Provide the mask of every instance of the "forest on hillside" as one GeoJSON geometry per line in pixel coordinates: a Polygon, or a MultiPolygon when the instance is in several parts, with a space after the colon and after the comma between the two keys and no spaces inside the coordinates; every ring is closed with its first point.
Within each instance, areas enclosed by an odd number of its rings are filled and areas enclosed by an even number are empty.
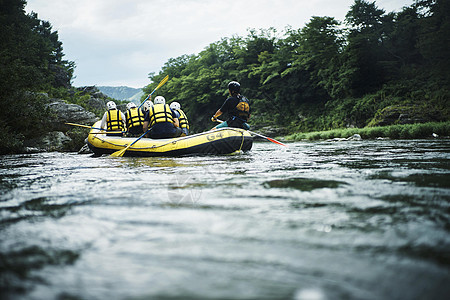
{"type": "Polygon", "coordinates": [[[47,97],[43,97],[43,92],[51,95],[54,91],[70,89],[75,65],[73,62],[64,59],[63,47],[57,32],[53,30],[50,22],[39,19],[36,13],[26,14],[24,8],[27,2],[23,0],[0,0],[0,142],[0,153],[13,152],[20,148],[24,140],[37,136],[47,130],[52,122],[52,115],[46,104],[47,97]]]}
{"type": "MultiPolygon", "coordinates": [[[[241,83],[243,94],[250,99],[252,110],[251,126],[255,129],[270,126],[282,128],[283,134],[338,128],[361,127],[382,124],[384,115],[390,112],[409,117],[408,122],[449,121],[450,75],[450,0],[419,0],[397,12],[388,13],[377,7],[376,2],[355,0],[343,22],[327,16],[313,16],[303,28],[287,27],[282,33],[274,29],[249,29],[247,36],[225,37],[211,44],[198,54],[187,54],[167,60],[158,74],[149,74],[152,83],[144,88],[145,93],[150,93],[167,74],[171,78],[155,95],[164,95],[169,102],[178,101],[190,119],[192,133],[212,128],[211,117],[227,96],[226,86],[229,81],[236,80],[241,83]]],[[[62,42],[49,21],[39,20],[37,13],[25,13],[26,0],[0,0],[0,153],[17,152],[26,140],[47,132],[56,118],[47,105],[49,98],[57,98],[83,106],[90,99],[72,86],[75,63],[64,58],[62,42]]]]}
{"type": "Polygon", "coordinates": [[[302,28],[297,29],[288,27],[282,33],[274,29],[251,29],[246,37],[234,36],[212,43],[198,54],[184,55],[168,60],[158,74],[149,74],[153,83],[143,89],[148,94],[168,74],[171,79],[158,91],[169,101],[178,101],[190,119],[194,130],[199,131],[212,127],[210,118],[223,102],[227,95],[227,83],[231,80],[240,81],[243,95],[250,99],[253,112],[250,123],[255,128],[266,126],[280,126],[286,129],[285,133],[351,127],[361,127],[380,124],[382,114],[389,110],[399,111],[411,118],[410,122],[439,121],[449,120],[450,76],[450,1],[440,0],[419,0],[397,12],[388,13],[377,7],[376,2],[355,0],[343,22],[327,16],[323,17],[315,16],[302,28]]]}

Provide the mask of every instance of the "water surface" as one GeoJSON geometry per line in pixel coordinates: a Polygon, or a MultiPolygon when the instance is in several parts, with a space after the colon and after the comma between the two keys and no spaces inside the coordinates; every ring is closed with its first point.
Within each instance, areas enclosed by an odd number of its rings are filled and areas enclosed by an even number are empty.
{"type": "Polygon", "coordinates": [[[128,158],[94,157],[72,153],[52,153],[4,156],[0,157],[0,286],[2,299],[323,299],[446,299],[450,292],[450,140],[425,140],[397,141],[316,142],[290,143],[288,149],[269,142],[256,142],[251,152],[230,156],[198,156],[174,158],[128,158]]]}

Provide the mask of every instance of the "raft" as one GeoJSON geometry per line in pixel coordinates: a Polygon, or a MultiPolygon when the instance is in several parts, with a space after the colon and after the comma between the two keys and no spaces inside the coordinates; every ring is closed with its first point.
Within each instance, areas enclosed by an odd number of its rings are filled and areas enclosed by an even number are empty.
{"type": "MultiPolygon", "coordinates": [[[[237,128],[221,128],[218,129],[196,134],[183,137],[164,139],[158,139],[142,138],[125,151],[124,156],[177,156],[207,154],[230,154],[239,151],[250,151],[254,140],[248,131],[237,128]]],[[[138,137],[109,136],[99,129],[100,125],[100,120],[93,125],[88,137],[88,146],[96,155],[109,154],[123,149],[135,141],[138,137]]]]}

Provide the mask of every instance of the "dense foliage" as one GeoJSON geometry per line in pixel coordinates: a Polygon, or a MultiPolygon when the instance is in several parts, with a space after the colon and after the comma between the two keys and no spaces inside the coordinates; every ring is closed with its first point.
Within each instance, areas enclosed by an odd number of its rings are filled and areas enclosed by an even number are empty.
{"type": "Polygon", "coordinates": [[[450,40],[450,0],[416,0],[411,6],[405,7],[398,13],[388,13],[377,7],[375,2],[355,0],[342,23],[331,17],[314,17],[301,29],[286,28],[281,34],[274,29],[250,30],[246,37],[232,36],[211,44],[197,55],[184,55],[168,60],[158,74],[150,74],[151,84],[143,89],[148,94],[168,74],[171,80],[157,92],[170,101],[179,101],[189,118],[196,132],[212,127],[210,118],[220,106],[227,95],[226,85],[232,79],[241,83],[243,93],[251,100],[253,112],[251,124],[257,127],[275,125],[288,127],[291,132],[351,127],[364,127],[370,122],[379,110],[391,106],[413,107],[415,111],[427,111],[433,121],[449,120],[450,77],[449,66],[450,40]]]}
{"type": "Polygon", "coordinates": [[[44,91],[48,92],[61,88],[66,89],[70,87],[74,68],[74,63],[63,59],[62,44],[58,39],[58,33],[52,30],[51,24],[46,21],[39,20],[36,13],[26,14],[24,10],[26,0],[0,0],[0,139],[1,143],[0,154],[14,151],[20,147],[24,138],[30,138],[44,131],[51,120],[50,113],[44,104],[44,97],[38,93],[44,91]]]}
{"type": "MultiPolygon", "coordinates": [[[[151,84],[143,89],[149,94],[167,74],[171,78],[156,94],[164,95],[169,102],[178,100],[189,117],[193,133],[213,127],[210,118],[228,95],[226,88],[228,81],[237,80],[242,84],[242,93],[250,99],[252,108],[251,125],[255,128],[266,126],[281,126],[292,132],[322,130],[338,128],[374,126],[382,124],[388,115],[412,116],[412,122],[449,121],[450,54],[450,0],[415,0],[413,4],[396,13],[387,13],[377,7],[375,2],[355,0],[342,23],[332,17],[312,17],[309,23],[299,29],[288,27],[281,33],[274,29],[251,29],[245,37],[236,36],[225,38],[211,44],[198,54],[168,59],[158,74],[150,74],[151,84]]],[[[46,106],[47,96],[61,98],[89,109],[90,96],[71,86],[75,64],[64,59],[62,44],[49,22],[40,20],[36,13],[25,14],[26,0],[0,0],[0,154],[17,151],[25,140],[45,132],[54,118],[46,106]]],[[[97,108],[94,112],[100,116],[104,109],[97,108]]]]}

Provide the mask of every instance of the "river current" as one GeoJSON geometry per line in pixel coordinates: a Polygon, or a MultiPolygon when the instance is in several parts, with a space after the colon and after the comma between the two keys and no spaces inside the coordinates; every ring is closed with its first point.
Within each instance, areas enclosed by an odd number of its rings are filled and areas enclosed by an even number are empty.
{"type": "Polygon", "coordinates": [[[450,140],[373,140],[336,142],[295,142],[287,148],[265,141],[256,141],[251,152],[235,155],[162,158],[95,157],[73,153],[49,153],[0,156],[0,299],[291,299],[295,300],[356,299],[447,299],[450,294],[450,140]]]}

